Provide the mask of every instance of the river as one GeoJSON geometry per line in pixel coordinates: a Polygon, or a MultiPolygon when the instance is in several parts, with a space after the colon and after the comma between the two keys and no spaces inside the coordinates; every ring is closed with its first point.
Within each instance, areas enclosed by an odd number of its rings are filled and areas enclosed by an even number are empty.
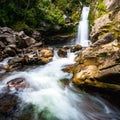
{"type": "MultiPolygon", "coordinates": [[[[86,93],[86,92],[78,90],[74,86],[71,81],[72,75],[73,74],[67,73],[62,71],[62,68],[66,65],[73,64],[75,55],[76,54],[68,52],[68,57],[66,58],[59,58],[56,53],[56,49],[55,51],[55,55],[52,61],[49,63],[43,66],[39,66],[31,69],[27,69],[24,71],[19,71],[11,73],[11,75],[1,82],[0,87],[1,88],[0,92],[2,92],[2,88],[6,86],[6,83],[12,79],[21,77],[26,79],[25,80],[29,83],[29,87],[25,89],[22,91],[18,91],[17,94],[21,100],[19,104],[19,110],[14,114],[18,114],[10,118],[10,115],[7,115],[7,117],[2,117],[0,120],[119,120],[120,118],[120,112],[100,97],[95,97],[86,93]],[[61,81],[65,79],[70,82],[68,86],[63,86],[61,81]],[[28,106],[33,106],[31,107],[26,107],[28,106]]],[[[14,93],[17,91],[15,89],[11,89],[11,92],[14,93]]]]}

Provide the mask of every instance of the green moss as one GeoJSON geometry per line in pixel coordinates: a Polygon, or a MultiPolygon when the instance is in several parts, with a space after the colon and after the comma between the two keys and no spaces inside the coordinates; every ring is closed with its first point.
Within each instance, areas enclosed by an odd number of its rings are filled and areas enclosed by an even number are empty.
{"type": "Polygon", "coordinates": [[[107,53],[105,52],[98,54],[97,57],[106,57],[107,55],[107,53]]]}
{"type": "Polygon", "coordinates": [[[23,22],[19,21],[12,27],[14,30],[20,31],[18,30],[29,29],[29,26],[23,22]]]}

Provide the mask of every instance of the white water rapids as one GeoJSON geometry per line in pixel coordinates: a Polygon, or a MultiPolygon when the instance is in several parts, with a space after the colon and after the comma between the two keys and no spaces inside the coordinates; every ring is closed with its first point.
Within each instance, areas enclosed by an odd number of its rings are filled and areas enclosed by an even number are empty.
{"type": "MultiPolygon", "coordinates": [[[[31,104],[35,106],[35,110],[32,114],[32,120],[119,120],[120,116],[116,114],[116,111],[110,107],[109,106],[104,100],[91,96],[84,92],[76,90],[70,82],[70,85],[66,87],[62,87],[60,80],[67,78],[69,79],[72,78],[72,75],[68,73],[63,72],[61,69],[62,69],[64,65],[68,65],[74,63],[74,59],[75,55],[73,53],[69,53],[67,58],[60,58],[57,56],[54,57],[53,61],[43,66],[40,66],[36,68],[22,72],[15,72],[10,76],[6,79],[1,82],[0,86],[2,87],[6,85],[6,83],[12,79],[20,77],[25,78],[26,80],[30,85],[30,87],[25,89],[24,91],[18,93],[18,95],[22,100],[22,104],[20,105],[21,109],[25,107],[26,104],[31,104]]],[[[27,119],[21,119],[24,120],[29,120],[27,119]]],[[[23,113],[21,114],[24,114],[24,110],[23,113]]],[[[13,91],[14,93],[14,88],[13,91]]]]}

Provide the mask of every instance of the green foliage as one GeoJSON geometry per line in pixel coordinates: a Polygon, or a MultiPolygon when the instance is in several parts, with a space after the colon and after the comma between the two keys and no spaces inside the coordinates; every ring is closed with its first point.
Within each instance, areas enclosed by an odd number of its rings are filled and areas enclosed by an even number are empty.
{"type": "Polygon", "coordinates": [[[19,21],[17,22],[15,22],[17,23],[13,25],[13,28],[18,31],[20,30],[29,29],[29,26],[23,22],[19,21]]]}
{"type": "Polygon", "coordinates": [[[25,21],[27,24],[28,25],[32,27],[35,27],[37,24],[36,15],[37,17],[36,10],[34,8],[30,8],[32,9],[27,10],[26,14],[26,18],[25,21]]]}
{"type": "Polygon", "coordinates": [[[53,24],[64,24],[65,22],[63,18],[63,11],[61,10],[57,7],[51,7],[51,8],[47,14],[46,14],[45,18],[51,22],[53,24]]]}
{"type": "Polygon", "coordinates": [[[47,21],[52,24],[64,24],[65,22],[63,18],[63,11],[58,8],[58,6],[56,6],[53,4],[48,1],[50,0],[44,0],[40,1],[38,5],[38,9],[43,13],[41,16],[43,19],[43,20],[47,21]]]}
{"type": "MultiPolygon", "coordinates": [[[[68,17],[72,23],[75,23],[79,21],[81,7],[80,9],[80,1],[82,1],[82,0],[52,0],[52,2],[49,0],[3,0],[1,1],[0,2],[0,26],[6,26],[11,27],[15,29],[19,29],[17,28],[18,26],[21,30],[22,26],[24,30],[24,28],[28,28],[30,27],[39,29],[44,21],[45,24],[56,25],[62,25],[64,28],[69,29],[69,27],[66,27],[67,22],[66,21],[63,16],[64,15],[68,16],[68,17]]],[[[72,29],[74,29],[72,25],[68,31],[72,31],[72,29]]],[[[86,0],[87,2],[90,0],[86,0]]],[[[84,0],[83,1],[84,2],[85,2],[84,0]]]]}
{"type": "Polygon", "coordinates": [[[15,10],[16,12],[15,4],[11,1],[12,2],[8,2],[6,6],[6,4],[0,4],[0,23],[3,25],[9,24],[8,25],[13,23],[14,15],[15,10]]]}
{"type": "Polygon", "coordinates": [[[106,12],[106,7],[104,3],[103,4],[103,0],[99,0],[99,3],[97,7],[98,14],[98,18],[99,17],[105,14],[106,12]]]}

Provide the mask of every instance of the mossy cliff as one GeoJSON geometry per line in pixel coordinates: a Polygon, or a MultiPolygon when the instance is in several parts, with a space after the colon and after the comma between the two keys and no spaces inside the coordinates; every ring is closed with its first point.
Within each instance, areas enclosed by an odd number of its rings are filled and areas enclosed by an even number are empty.
{"type": "Polygon", "coordinates": [[[74,68],[74,72],[73,83],[81,88],[88,89],[86,90],[90,89],[94,91],[99,91],[104,93],[108,93],[109,92],[111,94],[116,93],[116,95],[120,95],[120,46],[120,1],[118,0],[113,0],[111,3],[110,0],[100,0],[94,3],[97,6],[93,8],[91,6],[91,11],[95,11],[94,12],[90,14],[90,18],[92,18],[93,23],[91,28],[90,39],[93,42],[91,46],[85,49],[81,52],[80,52],[76,58],[76,63],[74,68]],[[100,5],[105,6],[103,11],[101,10],[100,9],[100,5]]]}

